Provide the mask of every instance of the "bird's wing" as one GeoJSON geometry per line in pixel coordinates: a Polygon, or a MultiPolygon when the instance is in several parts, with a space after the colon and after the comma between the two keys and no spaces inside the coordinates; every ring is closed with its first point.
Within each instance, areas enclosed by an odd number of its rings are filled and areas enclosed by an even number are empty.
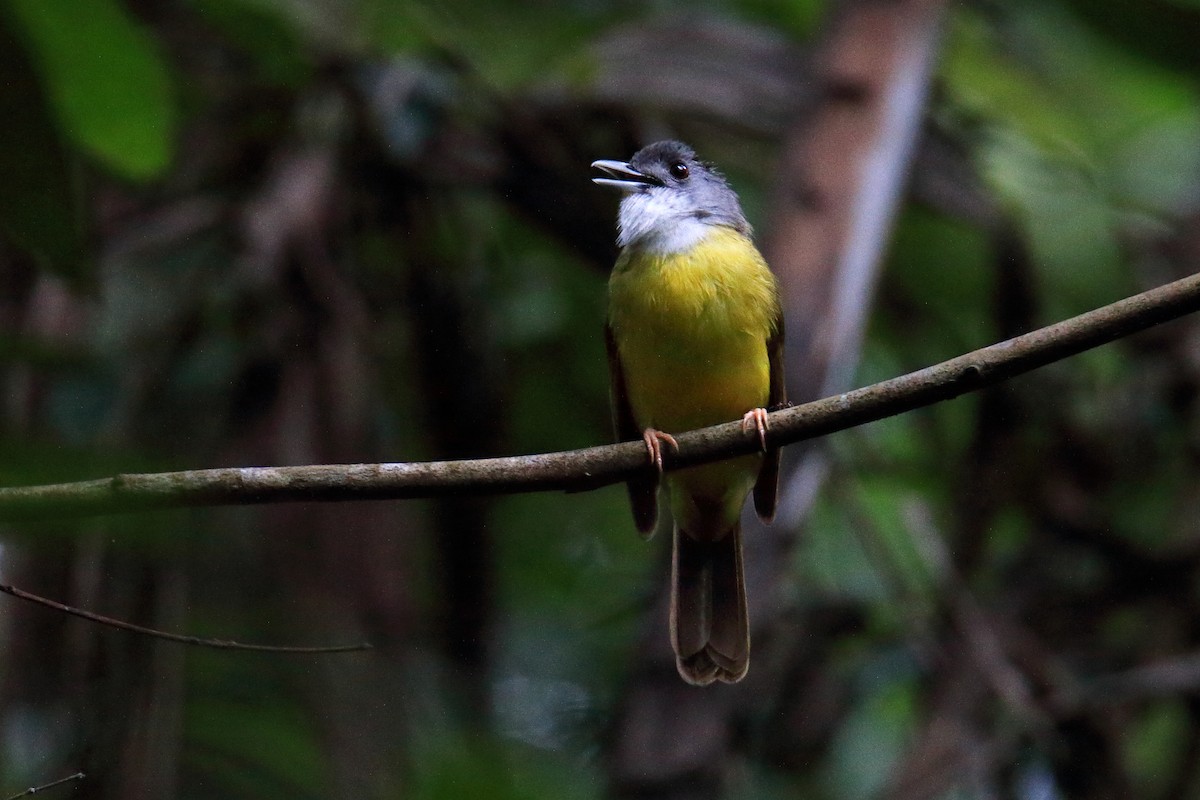
{"type": "MultiPolygon", "coordinates": [[[[628,396],[619,351],[610,325],[605,326],[605,338],[610,374],[610,396],[616,437],[618,441],[638,441],[642,439],[642,431],[635,420],[628,396]]],[[[627,483],[636,529],[646,537],[654,532],[657,521],[657,498],[658,482],[657,475],[650,466],[645,477],[640,476],[630,479],[627,483]]]]}
{"type": "MultiPolygon", "coordinates": [[[[776,448],[769,448],[764,455],[760,471],[753,490],[755,509],[762,520],[769,521],[773,518],[777,506],[780,463],[780,450],[776,448]]],[[[784,319],[781,309],[776,319],[773,331],[766,343],[769,363],[769,383],[768,410],[774,410],[788,406],[784,375],[783,349],[784,345],[784,319]]]]}

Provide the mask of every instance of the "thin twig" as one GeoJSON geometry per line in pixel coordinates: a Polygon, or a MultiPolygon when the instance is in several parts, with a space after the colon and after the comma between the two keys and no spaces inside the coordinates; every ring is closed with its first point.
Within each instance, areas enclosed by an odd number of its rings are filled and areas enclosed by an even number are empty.
{"type": "Polygon", "coordinates": [[[74,774],[40,786],[31,787],[17,794],[6,799],[8,800],[17,800],[60,785],[70,782],[82,780],[86,777],[85,773],[81,771],[74,774]]]}
{"type": "Polygon", "coordinates": [[[62,612],[104,625],[139,634],[184,644],[220,649],[261,652],[299,654],[329,654],[361,651],[373,648],[368,642],[346,645],[308,647],[249,644],[230,640],[210,639],[170,633],[137,625],[66,605],[25,591],[10,585],[0,584],[0,592],[62,612]]]}
{"type": "MultiPolygon", "coordinates": [[[[414,498],[473,493],[514,493],[555,490],[584,491],[619,482],[646,468],[644,445],[640,441],[556,453],[460,461],[232,468],[118,475],[112,478],[63,484],[0,488],[0,520],[74,517],[150,509],[287,502],[414,498]]],[[[782,446],[843,430],[953,398],[1200,310],[1200,275],[1193,275],[1101,308],[909,374],[771,414],[768,445],[782,446]]],[[[755,452],[758,438],[746,435],[739,420],[677,435],[679,449],[664,465],[669,470],[755,452]]]]}

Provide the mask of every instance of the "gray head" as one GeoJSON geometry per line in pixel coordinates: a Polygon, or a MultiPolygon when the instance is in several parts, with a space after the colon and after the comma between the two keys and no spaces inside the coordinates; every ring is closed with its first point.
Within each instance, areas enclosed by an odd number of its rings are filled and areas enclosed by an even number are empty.
{"type": "Polygon", "coordinates": [[[622,247],[632,245],[656,252],[669,253],[689,249],[710,232],[712,226],[728,226],[748,236],[751,229],[741,209],[737,195],[714,167],[699,160],[689,146],[677,141],[661,141],[641,149],[627,162],[600,160],[592,163],[592,167],[602,170],[608,177],[593,177],[593,183],[617,188],[625,194],[620,205],[618,242],[622,247]]]}

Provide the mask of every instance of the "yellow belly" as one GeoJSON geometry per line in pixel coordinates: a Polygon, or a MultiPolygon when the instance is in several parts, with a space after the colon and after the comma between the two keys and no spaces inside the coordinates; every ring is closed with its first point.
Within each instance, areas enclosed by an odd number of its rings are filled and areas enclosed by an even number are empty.
{"type": "MultiPolygon", "coordinates": [[[[622,363],[629,402],[637,425],[674,433],[740,418],[746,411],[767,405],[769,392],[769,360],[766,348],[778,315],[778,298],[774,277],[749,239],[728,228],[718,228],[688,253],[663,255],[635,251],[623,253],[610,282],[610,322],[622,363]]],[[[735,519],[757,473],[759,457],[747,457],[674,473],[669,479],[676,518],[717,515],[726,521],[735,519]]]]}
{"type": "Polygon", "coordinates": [[[630,402],[636,420],[641,427],[653,427],[669,432],[680,432],[735,419],[751,409],[766,405],[769,387],[769,371],[765,341],[743,332],[682,338],[654,329],[630,334],[622,343],[618,339],[630,402]]]}

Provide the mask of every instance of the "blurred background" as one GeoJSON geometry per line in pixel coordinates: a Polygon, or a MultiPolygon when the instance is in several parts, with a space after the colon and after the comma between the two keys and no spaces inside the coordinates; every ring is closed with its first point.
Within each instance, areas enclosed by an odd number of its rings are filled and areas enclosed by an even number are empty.
{"type": "MultiPolygon", "coordinates": [[[[564,450],[610,440],[602,323],[617,197],[588,183],[592,159],[625,157],[656,138],[682,138],[722,168],[740,195],[786,293],[791,396],[800,400],[910,371],[1193,272],[1200,261],[1200,16],[1198,0],[829,0],[478,2],[463,0],[0,0],[0,482],[10,486],[199,467],[441,459],[564,450]]],[[[2,581],[103,614],[176,632],[273,644],[375,643],[372,653],[314,656],[229,653],[137,638],[0,596],[0,798],[83,769],[88,777],[55,793],[102,798],[1022,798],[1196,798],[1200,785],[1200,324],[1185,319],[976,394],[788,450],[785,510],[773,528],[748,531],[755,656],[745,683],[699,690],[681,684],[670,660],[661,594],[667,537],[638,539],[620,486],[587,493],[196,510],[2,526],[2,581]]]]}

